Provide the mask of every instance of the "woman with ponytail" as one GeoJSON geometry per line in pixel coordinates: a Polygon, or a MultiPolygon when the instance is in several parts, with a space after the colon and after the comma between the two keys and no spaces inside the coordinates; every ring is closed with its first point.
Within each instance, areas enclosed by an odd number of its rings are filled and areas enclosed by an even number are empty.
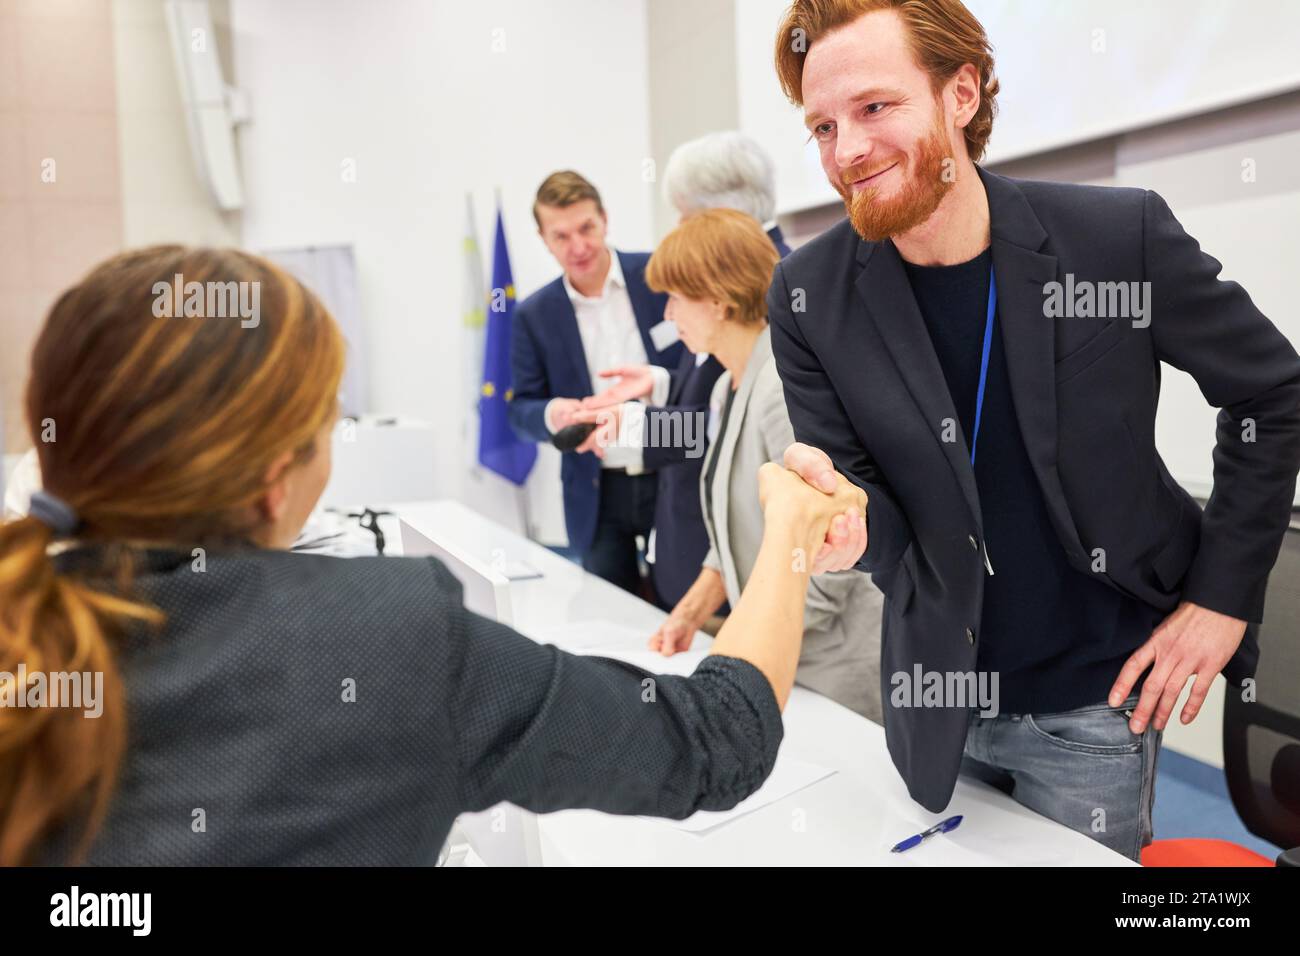
{"type": "Polygon", "coordinates": [[[95,269],[54,303],[33,352],[25,406],[43,480],[26,517],[0,525],[0,864],[83,862],[99,864],[396,864],[433,862],[455,815],[506,800],[539,812],[574,807],[674,817],[732,806],[759,786],[773,765],[798,654],[807,572],[791,570],[793,549],[817,550],[833,515],[863,506],[851,485],[826,496],[774,465],[759,474],[769,528],[750,585],[707,659],[691,677],[657,676],[655,703],[642,702],[643,673],[626,664],[563,653],[464,610],[457,580],[434,558],[335,558],[287,552],[328,480],[344,343],[332,318],[310,291],[269,262],[242,252],[162,246],[118,255],[95,269]],[[51,687],[80,674],[104,689],[94,710],[26,693],[35,681],[51,687]],[[213,292],[255,304],[255,317],[212,310],[213,292]],[[209,290],[193,309],[188,289],[209,290]]]}

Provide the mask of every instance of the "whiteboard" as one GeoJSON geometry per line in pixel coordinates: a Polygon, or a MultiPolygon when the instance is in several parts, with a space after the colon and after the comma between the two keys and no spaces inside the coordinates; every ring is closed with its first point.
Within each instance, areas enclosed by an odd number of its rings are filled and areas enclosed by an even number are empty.
{"type": "Polygon", "coordinates": [[[367,369],[366,327],[361,310],[353,246],[344,244],[267,250],[262,254],[289,272],[318,296],[337,322],[346,342],[347,354],[339,395],[341,415],[353,418],[370,410],[367,369]]]}
{"type": "MultiPolygon", "coordinates": [[[[1300,88],[1300,4],[1292,0],[965,0],[991,37],[1000,84],[999,109],[986,161],[996,163],[1300,88]]],[[[822,173],[814,144],[809,144],[800,111],[783,98],[773,67],[775,32],[789,0],[743,0],[735,5],[740,129],[760,142],[773,155],[777,170],[778,212],[786,213],[839,200],[822,173]]]]}

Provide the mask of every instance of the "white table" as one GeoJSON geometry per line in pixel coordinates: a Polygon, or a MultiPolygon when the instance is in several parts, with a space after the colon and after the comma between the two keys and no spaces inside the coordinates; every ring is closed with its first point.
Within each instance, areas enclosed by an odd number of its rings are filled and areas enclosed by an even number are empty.
{"type": "MultiPolygon", "coordinates": [[[[703,833],[686,832],[665,821],[610,815],[588,810],[561,811],[538,818],[543,857],[546,865],[762,865],[1036,865],[1111,866],[1134,865],[1129,859],[1026,808],[984,783],[960,777],[951,803],[942,814],[931,814],[912,801],[886,750],[883,728],[817,694],[796,686],[784,712],[785,734],[781,753],[838,771],[833,775],[787,797],[703,833]],[[955,813],[965,816],[961,826],[900,855],[888,852],[892,844],[955,813]]],[[[544,576],[510,584],[515,628],[530,636],[546,635],[562,647],[564,627],[600,619],[635,628],[639,635],[627,650],[637,657],[666,614],[453,500],[395,505],[391,510],[426,536],[452,542],[487,561],[526,562],[544,576]]],[[[397,519],[387,519],[386,538],[400,548],[397,519]]],[[[706,650],[708,638],[700,636],[696,644],[706,650]]]]}

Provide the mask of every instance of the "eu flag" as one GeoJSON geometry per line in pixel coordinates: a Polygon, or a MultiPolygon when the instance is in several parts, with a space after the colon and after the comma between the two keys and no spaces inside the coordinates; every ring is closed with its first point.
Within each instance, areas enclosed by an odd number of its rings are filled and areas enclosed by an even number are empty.
{"type": "Polygon", "coordinates": [[[537,456],[536,444],[519,440],[508,423],[507,404],[512,396],[510,357],[515,294],[501,211],[498,207],[494,246],[491,289],[489,293],[483,376],[479,405],[480,421],[479,446],[479,463],[517,485],[524,484],[537,456]]]}

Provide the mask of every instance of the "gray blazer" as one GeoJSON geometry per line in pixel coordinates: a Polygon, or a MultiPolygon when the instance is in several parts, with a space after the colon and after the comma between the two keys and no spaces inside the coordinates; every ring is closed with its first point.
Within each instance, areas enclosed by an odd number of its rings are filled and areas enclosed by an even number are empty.
{"type": "MultiPolygon", "coordinates": [[[[763,517],[758,497],[757,471],[765,461],[781,462],[785,449],[795,440],[771,348],[770,330],[765,329],[757,340],[734,399],[725,432],[710,439],[701,481],[701,497],[710,547],[703,564],[722,573],[729,603],[734,607],[753,569],[763,534],[763,517]],[[714,455],[718,460],[711,489],[706,482],[714,455]]],[[[803,646],[795,681],[881,723],[880,639],[883,596],[864,573],[851,571],[810,578],[805,610],[803,646]]],[[[719,420],[733,379],[730,372],[722,373],[711,395],[711,414],[719,420]]]]}

